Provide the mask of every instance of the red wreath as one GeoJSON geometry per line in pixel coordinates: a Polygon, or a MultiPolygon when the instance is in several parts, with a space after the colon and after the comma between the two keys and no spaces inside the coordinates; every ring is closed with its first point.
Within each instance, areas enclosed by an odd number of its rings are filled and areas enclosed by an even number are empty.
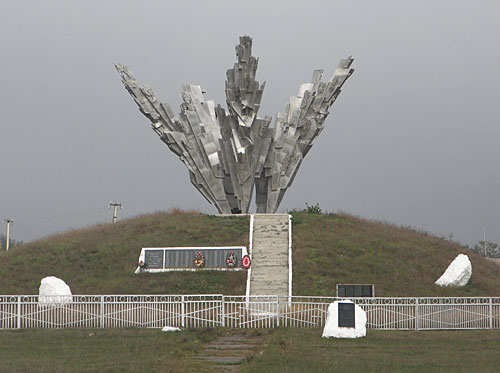
{"type": "Polygon", "coordinates": [[[245,255],[242,259],[242,260],[241,264],[244,269],[249,269],[251,265],[251,260],[249,256],[250,255],[245,255]]]}
{"type": "Polygon", "coordinates": [[[232,251],[231,251],[227,254],[226,259],[226,266],[229,268],[235,268],[238,262],[238,260],[236,254],[232,251]]]}
{"type": "Polygon", "coordinates": [[[194,266],[197,268],[204,268],[205,266],[205,258],[202,252],[197,252],[194,258],[194,266]]]}

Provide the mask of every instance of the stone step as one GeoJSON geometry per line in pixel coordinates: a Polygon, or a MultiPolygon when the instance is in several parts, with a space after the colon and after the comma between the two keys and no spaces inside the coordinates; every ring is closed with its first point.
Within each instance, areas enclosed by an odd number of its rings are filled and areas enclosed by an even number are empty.
{"type": "Polygon", "coordinates": [[[284,214],[278,215],[270,214],[254,216],[252,251],[252,266],[250,282],[250,295],[271,295],[288,296],[288,286],[289,274],[288,269],[289,241],[289,224],[288,215],[284,214]]]}
{"type": "MultiPolygon", "coordinates": [[[[259,258],[264,261],[268,258],[273,258],[273,257],[281,261],[283,261],[287,256],[288,258],[288,250],[285,251],[287,252],[270,252],[266,253],[260,252],[255,255],[255,254],[251,257],[255,260],[259,260],[259,258]]],[[[264,250],[268,248],[264,247],[263,247],[264,250]]]]}
{"type": "Polygon", "coordinates": [[[270,287],[264,288],[265,287],[261,288],[257,288],[253,291],[252,291],[250,295],[252,296],[261,295],[270,295],[282,297],[287,297],[288,295],[288,288],[268,288],[270,287]]]}
{"type": "Polygon", "coordinates": [[[288,288],[286,287],[281,288],[261,287],[257,287],[249,294],[253,296],[258,295],[270,295],[274,296],[287,297],[288,295],[288,288]]]}
{"type": "Polygon", "coordinates": [[[288,251],[288,239],[279,238],[273,237],[269,237],[268,239],[260,237],[257,239],[253,240],[253,246],[257,245],[262,246],[266,246],[274,251],[279,251],[281,250],[288,251]]]}
{"type": "Polygon", "coordinates": [[[206,345],[205,348],[211,350],[238,350],[251,349],[255,347],[255,345],[245,344],[232,344],[218,343],[214,343],[212,344],[206,345]]]}
{"type": "Polygon", "coordinates": [[[257,285],[252,289],[251,290],[251,295],[268,295],[287,296],[288,294],[288,286],[282,286],[278,287],[270,285],[262,284],[257,285]]]}
{"type": "Polygon", "coordinates": [[[281,231],[288,227],[288,224],[277,224],[266,222],[257,222],[259,223],[254,223],[254,229],[265,230],[277,230],[281,231]]]}
{"type": "Polygon", "coordinates": [[[263,225],[254,225],[254,232],[282,232],[286,230],[288,230],[288,225],[278,226],[270,226],[265,224],[263,225]]]}
{"type": "MultiPolygon", "coordinates": [[[[278,277],[271,279],[264,277],[258,277],[254,278],[254,286],[256,287],[262,285],[260,284],[265,284],[266,288],[267,287],[273,286],[271,287],[279,286],[283,283],[286,283],[286,287],[284,284],[284,287],[288,288],[287,279],[288,281],[288,276],[284,276],[282,277],[278,277]]],[[[268,295],[268,293],[265,294],[268,295]]]]}
{"type": "Polygon", "coordinates": [[[246,356],[198,356],[197,359],[201,360],[205,360],[216,363],[217,364],[238,364],[246,360],[246,356]]]}
{"type": "Polygon", "coordinates": [[[277,274],[275,276],[271,277],[265,274],[256,274],[254,278],[254,280],[259,280],[259,282],[264,282],[268,284],[279,284],[280,282],[280,280],[286,280],[288,279],[288,275],[281,275],[281,276],[277,274]]]}
{"type": "Polygon", "coordinates": [[[284,242],[271,242],[264,240],[254,240],[253,245],[253,247],[258,246],[265,249],[265,250],[261,252],[284,252],[288,253],[288,241],[284,242]]]}
{"type": "Polygon", "coordinates": [[[270,255],[271,256],[261,256],[257,258],[254,258],[253,262],[259,264],[259,266],[263,265],[268,267],[271,266],[275,266],[282,267],[285,263],[288,257],[287,255],[278,255],[274,256],[270,255]]]}
{"type": "Polygon", "coordinates": [[[284,231],[288,231],[288,225],[281,226],[277,227],[272,227],[268,225],[264,225],[260,226],[258,225],[254,225],[254,233],[265,233],[272,232],[277,233],[275,232],[283,233],[284,231]]]}
{"type": "Polygon", "coordinates": [[[288,273],[288,267],[283,267],[285,266],[280,265],[278,261],[277,261],[273,263],[265,263],[261,265],[262,264],[257,262],[257,266],[254,268],[257,268],[254,272],[252,268],[252,273],[256,275],[256,274],[261,273],[269,273],[270,271],[274,271],[277,273],[285,272],[288,273]]]}

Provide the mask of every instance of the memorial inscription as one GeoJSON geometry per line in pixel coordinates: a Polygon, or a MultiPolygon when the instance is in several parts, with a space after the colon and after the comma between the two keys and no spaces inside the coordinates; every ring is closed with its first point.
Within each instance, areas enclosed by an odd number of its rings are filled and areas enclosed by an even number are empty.
{"type": "Polygon", "coordinates": [[[196,270],[201,269],[224,270],[237,270],[248,269],[251,262],[242,260],[249,255],[245,246],[229,246],[227,247],[184,247],[162,248],[143,248],[139,257],[139,267],[136,271],[157,272],[176,270],[196,270]],[[196,262],[199,256],[203,258],[203,264],[199,266],[196,262]]]}
{"type": "Polygon", "coordinates": [[[144,262],[146,266],[147,269],[163,269],[164,257],[164,250],[146,250],[145,253],[145,258],[144,262]]]}
{"type": "Polygon", "coordinates": [[[375,297],[374,285],[354,284],[337,284],[337,297],[375,297]]]}
{"type": "Polygon", "coordinates": [[[353,303],[339,303],[338,306],[338,326],[340,327],[344,327],[355,328],[355,304],[353,303]]]}

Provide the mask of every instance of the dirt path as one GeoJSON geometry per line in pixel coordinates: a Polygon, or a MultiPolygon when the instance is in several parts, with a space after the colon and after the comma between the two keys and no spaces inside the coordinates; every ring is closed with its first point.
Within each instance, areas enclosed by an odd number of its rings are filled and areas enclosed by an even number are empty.
{"type": "Polygon", "coordinates": [[[212,367],[214,371],[225,372],[239,372],[242,363],[249,360],[254,356],[262,352],[266,345],[265,342],[266,336],[273,330],[249,330],[242,329],[238,330],[229,330],[217,339],[203,346],[203,350],[195,358],[207,361],[208,367],[212,367]]]}

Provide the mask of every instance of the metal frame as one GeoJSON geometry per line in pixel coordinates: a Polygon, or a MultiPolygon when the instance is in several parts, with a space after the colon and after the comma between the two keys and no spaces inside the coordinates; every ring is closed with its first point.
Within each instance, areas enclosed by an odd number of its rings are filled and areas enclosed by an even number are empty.
{"type": "Polygon", "coordinates": [[[51,302],[41,301],[37,295],[8,295],[0,296],[0,329],[37,328],[119,328],[123,327],[158,328],[165,326],[174,326],[186,328],[212,327],[247,328],[302,327],[320,327],[324,325],[329,304],[336,300],[351,299],[366,311],[368,328],[389,330],[500,329],[500,297],[409,298],[342,298],[330,297],[229,296],[217,294],[205,295],[94,295],[82,296],[74,295],[67,302],[61,302],[61,298],[56,298],[51,302]]]}

